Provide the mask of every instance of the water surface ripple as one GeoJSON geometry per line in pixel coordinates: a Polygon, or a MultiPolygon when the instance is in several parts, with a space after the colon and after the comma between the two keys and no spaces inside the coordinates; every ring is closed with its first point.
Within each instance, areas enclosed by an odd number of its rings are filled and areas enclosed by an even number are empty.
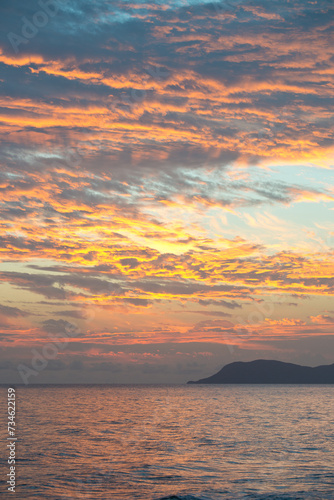
{"type": "MultiPolygon", "coordinates": [[[[234,385],[156,386],[40,386],[18,387],[16,392],[17,406],[17,499],[31,499],[160,500],[290,499],[333,499],[334,460],[333,443],[333,386],[234,385]]],[[[1,387],[1,431],[4,443],[6,436],[6,400],[7,388],[1,387]]],[[[13,494],[6,492],[6,449],[3,445],[1,457],[3,468],[0,489],[5,498],[14,498],[13,494]]]]}

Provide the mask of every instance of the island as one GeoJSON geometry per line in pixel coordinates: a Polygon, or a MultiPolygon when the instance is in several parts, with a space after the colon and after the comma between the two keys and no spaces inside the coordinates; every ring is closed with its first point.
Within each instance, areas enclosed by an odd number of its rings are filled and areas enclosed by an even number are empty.
{"type": "Polygon", "coordinates": [[[334,384],[334,364],[311,367],[305,366],[273,360],[258,359],[250,362],[234,362],[226,365],[218,372],[212,376],[195,381],[189,381],[188,384],[334,384]]]}

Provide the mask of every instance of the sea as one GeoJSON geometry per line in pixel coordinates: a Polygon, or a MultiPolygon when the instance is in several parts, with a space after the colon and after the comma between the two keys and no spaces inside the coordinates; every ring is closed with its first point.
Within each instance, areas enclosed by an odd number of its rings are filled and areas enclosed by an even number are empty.
{"type": "Polygon", "coordinates": [[[325,385],[74,385],[64,386],[16,386],[16,404],[15,493],[7,490],[8,457],[7,436],[7,387],[0,387],[1,425],[1,467],[0,496],[5,499],[29,499],[156,500],[295,499],[334,499],[334,386],[325,385]]]}

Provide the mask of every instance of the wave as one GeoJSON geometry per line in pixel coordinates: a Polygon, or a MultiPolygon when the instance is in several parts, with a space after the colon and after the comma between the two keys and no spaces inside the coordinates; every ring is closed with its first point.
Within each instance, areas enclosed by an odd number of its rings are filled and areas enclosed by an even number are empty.
{"type": "Polygon", "coordinates": [[[156,500],[210,500],[207,498],[201,497],[203,498],[193,496],[191,495],[181,495],[183,496],[175,495],[170,495],[172,496],[163,497],[156,500]]]}
{"type": "MultiPolygon", "coordinates": [[[[226,500],[288,500],[313,500],[323,498],[325,498],[317,495],[317,492],[312,493],[312,492],[298,493],[292,495],[288,493],[276,494],[278,493],[267,494],[247,493],[240,493],[232,496],[227,494],[226,500]]],[[[199,497],[191,495],[171,495],[167,496],[161,497],[155,500],[212,500],[208,497],[199,497]]],[[[326,500],[334,500],[334,496],[326,496],[326,500]]]]}

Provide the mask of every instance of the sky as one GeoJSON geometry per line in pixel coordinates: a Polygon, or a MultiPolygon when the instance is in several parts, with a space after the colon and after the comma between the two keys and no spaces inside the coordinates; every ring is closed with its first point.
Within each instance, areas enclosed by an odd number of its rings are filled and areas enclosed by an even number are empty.
{"type": "Polygon", "coordinates": [[[110,1],[102,0],[1,0],[0,77],[0,193],[0,383],[183,383],[213,374],[227,363],[264,358],[315,366],[334,362],[333,244],[334,240],[333,124],[333,3],[325,0],[231,0],[212,3],[201,0],[110,1]]]}

